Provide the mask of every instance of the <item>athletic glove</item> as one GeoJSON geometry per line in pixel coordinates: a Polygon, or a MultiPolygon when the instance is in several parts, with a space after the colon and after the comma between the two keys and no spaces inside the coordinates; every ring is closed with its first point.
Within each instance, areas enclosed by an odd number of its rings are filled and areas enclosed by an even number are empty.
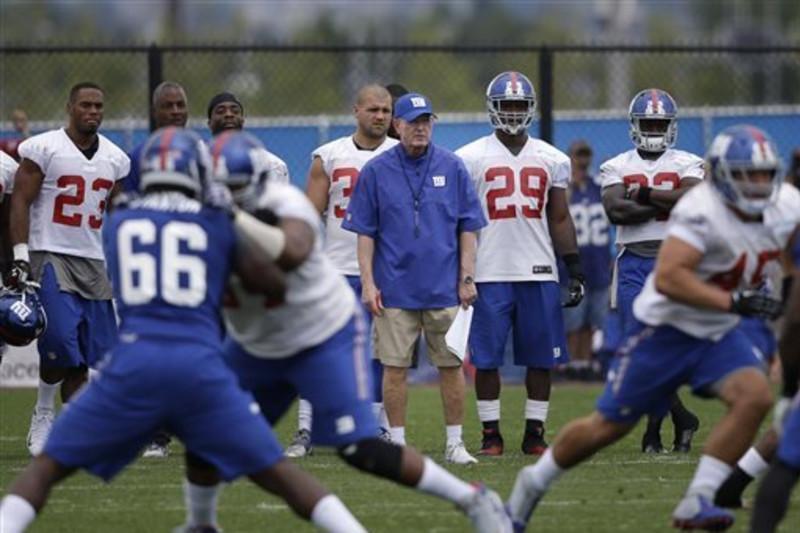
{"type": "Polygon", "coordinates": [[[586,292],[585,285],[585,278],[582,272],[579,257],[577,253],[563,255],[563,260],[567,268],[569,276],[566,299],[562,302],[562,306],[566,308],[575,307],[579,305],[583,298],[586,292]]]}
{"type": "Polygon", "coordinates": [[[783,306],[782,302],[760,291],[754,290],[739,290],[732,293],[731,305],[728,311],[747,317],[766,319],[776,319],[782,314],[783,306]]]}
{"type": "Polygon", "coordinates": [[[18,259],[13,261],[12,266],[4,281],[4,285],[10,289],[20,291],[26,286],[31,272],[31,268],[28,261],[18,259]]]}

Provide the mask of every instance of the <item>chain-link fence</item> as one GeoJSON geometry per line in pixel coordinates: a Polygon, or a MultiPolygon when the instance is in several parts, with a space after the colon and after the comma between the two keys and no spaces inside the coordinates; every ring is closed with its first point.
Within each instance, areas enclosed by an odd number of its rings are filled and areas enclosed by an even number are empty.
{"type": "MultiPolygon", "coordinates": [[[[400,83],[431,98],[440,120],[434,135],[437,143],[452,150],[490,131],[484,104],[485,87],[494,75],[504,70],[519,70],[532,79],[539,95],[539,119],[531,131],[564,150],[576,138],[586,139],[595,149],[595,164],[630,147],[626,106],[637,91],[653,86],[668,90],[678,102],[680,119],[678,147],[701,155],[716,132],[735,122],[751,122],[772,132],[785,159],[793,147],[800,146],[800,47],[765,48],[685,47],[443,47],[206,46],[154,47],[102,48],[0,48],[1,110],[6,119],[14,108],[26,109],[34,132],[63,125],[68,88],[76,82],[90,80],[100,84],[106,91],[106,115],[103,132],[128,151],[145,137],[149,128],[149,94],[161,80],[174,80],[185,86],[189,100],[190,126],[206,134],[206,105],[214,93],[233,91],[245,105],[246,127],[288,162],[295,183],[304,184],[311,151],[321,143],[352,131],[351,103],[358,88],[367,82],[400,83]]],[[[1,122],[0,137],[15,137],[11,121],[1,122]]]]}

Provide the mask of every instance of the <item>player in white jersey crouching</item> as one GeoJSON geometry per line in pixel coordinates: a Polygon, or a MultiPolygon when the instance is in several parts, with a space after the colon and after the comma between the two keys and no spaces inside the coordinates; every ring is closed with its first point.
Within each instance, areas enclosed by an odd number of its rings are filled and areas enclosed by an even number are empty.
{"type": "Polygon", "coordinates": [[[595,413],[566,425],[539,463],[520,470],[507,506],[518,530],[523,530],[537,504],[560,474],[625,436],[645,414],[662,415],[669,409],[671,396],[685,383],[699,396],[720,398],[728,407],[720,422],[711,429],[697,469],[686,494],[673,513],[673,524],[680,529],[726,530],[733,522],[733,514],[712,505],[715,493],[753,439],[773,400],[763,365],[740,326],[740,316],[775,317],[781,312],[781,302],[755,289],[762,283],[765,264],[785,254],[788,240],[800,221],[800,192],[780,186],[782,179],[778,151],[763,131],[751,126],[736,126],[723,131],[715,138],[708,155],[712,181],[693,188],[672,211],[669,231],[658,255],[655,271],[648,276],[644,289],[634,303],[637,330],[626,338],[614,360],[603,395],[598,399],[595,413]]]}
{"type": "MultiPolygon", "coordinates": [[[[270,423],[280,420],[299,393],[314,405],[313,436],[315,443],[336,448],[341,458],[355,468],[451,501],[469,517],[478,532],[511,532],[511,524],[496,493],[482,486],[476,487],[459,479],[411,448],[394,445],[377,437],[377,425],[372,413],[372,391],[368,357],[363,348],[364,320],[353,292],[322,251],[319,213],[302,192],[291,186],[266,182],[259,155],[262,145],[254,137],[242,132],[226,132],[214,139],[211,147],[215,176],[227,182],[240,209],[236,217],[251,217],[243,211],[250,211],[259,219],[272,221],[273,227],[254,226],[256,230],[253,236],[287,273],[287,291],[281,302],[250,295],[235,281],[229,288],[229,298],[224,312],[228,335],[225,344],[225,360],[238,376],[242,386],[253,394],[270,423]]],[[[202,471],[208,483],[200,492],[186,486],[190,512],[200,513],[215,505],[221,486],[212,466],[192,457],[189,468],[202,471]],[[201,495],[193,502],[190,494],[201,495]]]]}

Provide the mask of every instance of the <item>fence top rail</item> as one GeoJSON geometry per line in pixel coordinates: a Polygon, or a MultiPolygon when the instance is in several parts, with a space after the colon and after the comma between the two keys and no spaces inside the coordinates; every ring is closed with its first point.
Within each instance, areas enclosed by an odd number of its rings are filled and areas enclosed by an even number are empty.
{"type": "Polygon", "coordinates": [[[662,53],[728,53],[751,54],[776,53],[800,53],[800,44],[770,45],[710,45],[692,44],[670,45],[602,44],[520,45],[382,45],[358,44],[321,45],[305,44],[278,44],[240,43],[234,44],[139,45],[0,45],[0,54],[58,53],[144,53],[152,51],[160,51],[164,53],[183,52],[222,53],[241,52],[306,53],[333,52],[394,52],[398,53],[419,52],[498,53],[526,53],[561,52],[584,53],[609,52],[662,53]]]}

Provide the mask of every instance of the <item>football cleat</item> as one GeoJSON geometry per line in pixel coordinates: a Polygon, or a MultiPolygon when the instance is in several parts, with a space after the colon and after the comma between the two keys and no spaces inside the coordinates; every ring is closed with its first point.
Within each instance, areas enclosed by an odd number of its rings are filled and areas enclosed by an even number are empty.
{"type": "Polygon", "coordinates": [[[475,530],[479,533],[510,533],[514,531],[511,521],[498,494],[482,484],[475,484],[476,491],[470,498],[456,505],[467,515],[475,530]]]}
{"type": "Polygon", "coordinates": [[[544,438],[545,429],[541,426],[540,431],[526,431],[521,446],[522,453],[526,455],[541,455],[550,447],[544,438]]]}
{"type": "Polygon", "coordinates": [[[445,460],[446,463],[451,464],[466,465],[477,464],[478,460],[473,457],[466,449],[462,440],[454,444],[451,444],[446,447],[445,460]]]}
{"type": "Polygon", "coordinates": [[[533,482],[532,465],[521,469],[517,475],[508,501],[506,505],[506,511],[511,519],[515,533],[518,532],[524,532],[528,522],[542,497],[544,496],[544,492],[536,488],[533,482]]]}
{"type": "Polygon", "coordinates": [[[305,429],[300,429],[295,434],[292,441],[285,451],[285,456],[291,458],[298,458],[312,455],[313,449],[311,442],[311,435],[309,431],[305,429]]]}
{"type": "Polygon", "coordinates": [[[191,526],[185,524],[173,529],[171,533],[222,533],[223,530],[217,526],[213,525],[195,525],[191,526]]]}
{"type": "Polygon", "coordinates": [[[691,450],[691,446],[694,434],[696,433],[699,428],[699,419],[695,416],[691,414],[691,419],[686,423],[675,424],[675,434],[672,451],[678,453],[689,453],[691,450]]]}
{"type": "Polygon", "coordinates": [[[483,456],[499,456],[503,454],[504,446],[503,438],[498,429],[484,429],[482,432],[482,441],[481,448],[476,455],[483,456]]]}
{"type": "Polygon", "coordinates": [[[169,445],[156,442],[150,442],[145,449],[142,455],[143,458],[163,458],[169,456],[170,452],[169,445]]]}
{"type": "Polygon", "coordinates": [[[43,450],[53,424],[55,414],[52,409],[43,409],[35,408],[31,420],[30,428],[27,437],[27,447],[32,457],[38,456],[43,450]]]}
{"type": "Polygon", "coordinates": [[[679,529],[686,530],[692,530],[699,529],[709,531],[725,531],[733,525],[734,519],[734,515],[728,511],[714,506],[704,496],[695,495],[684,497],[679,504],[673,514],[673,526],[679,529]]]}

